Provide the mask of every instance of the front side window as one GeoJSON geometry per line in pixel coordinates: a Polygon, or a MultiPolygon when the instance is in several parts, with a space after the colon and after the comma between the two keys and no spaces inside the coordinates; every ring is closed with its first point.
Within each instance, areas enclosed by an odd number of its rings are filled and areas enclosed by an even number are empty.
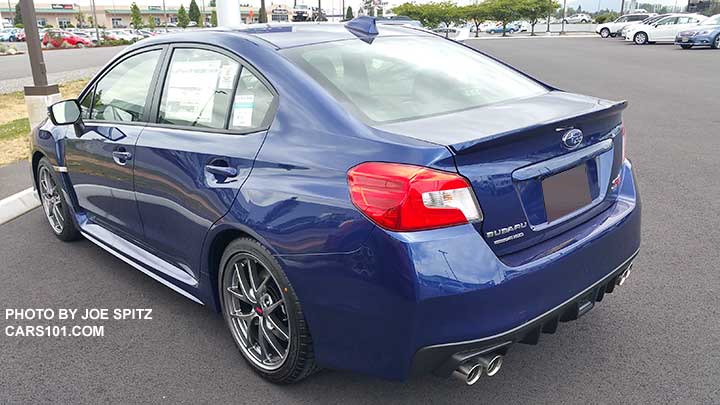
{"type": "Polygon", "coordinates": [[[619,23],[628,21],[628,19],[629,17],[624,16],[619,18],[614,22],[619,23]]]}
{"type": "Polygon", "coordinates": [[[129,57],[114,67],[96,84],[94,100],[91,115],[91,120],[123,122],[136,122],[142,120],[147,97],[151,86],[153,75],[157,66],[161,51],[154,50],[129,57]]]}
{"type": "Polygon", "coordinates": [[[287,57],[310,75],[345,107],[356,114],[361,119],[375,123],[409,120],[479,107],[515,99],[533,97],[548,91],[545,87],[513,70],[477,52],[441,39],[424,37],[380,37],[369,43],[359,40],[353,40],[297,47],[283,51],[287,57]]]}
{"type": "Polygon", "coordinates": [[[222,129],[226,127],[227,117],[237,76],[241,65],[228,57],[216,52],[200,49],[177,49],[173,53],[162,95],[159,113],[159,123],[206,128],[222,129]]]}

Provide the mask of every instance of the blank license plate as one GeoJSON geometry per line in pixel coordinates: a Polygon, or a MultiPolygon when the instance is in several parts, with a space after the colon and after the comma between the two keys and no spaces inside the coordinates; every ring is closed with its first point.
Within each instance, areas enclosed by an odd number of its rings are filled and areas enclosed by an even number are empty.
{"type": "Polygon", "coordinates": [[[547,221],[551,222],[575,211],[591,203],[591,199],[586,164],[583,164],[562,172],[547,178],[542,181],[542,185],[547,221]]]}

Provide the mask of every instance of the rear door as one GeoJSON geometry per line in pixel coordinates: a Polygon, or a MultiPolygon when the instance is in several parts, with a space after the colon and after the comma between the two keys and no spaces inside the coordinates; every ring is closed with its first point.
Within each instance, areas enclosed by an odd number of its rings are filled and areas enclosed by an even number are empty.
{"type": "Polygon", "coordinates": [[[153,78],[158,74],[163,47],[154,47],[128,55],[106,71],[83,96],[81,103],[83,125],[69,129],[63,143],[66,166],[80,207],[90,220],[135,241],[143,235],[133,189],[133,174],[135,143],[145,126],[150,103],[153,78]]]}
{"type": "Polygon", "coordinates": [[[154,122],[145,129],[136,146],[135,171],[135,188],[138,206],[144,227],[144,243],[156,254],[195,277],[203,241],[210,226],[228,212],[241,186],[249,174],[273,116],[278,97],[258,72],[247,66],[236,56],[217,48],[194,45],[174,45],[169,52],[169,56],[159,80],[152,114],[154,122]]]}
{"type": "Polygon", "coordinates": [[[678,17],[670,17],[662,20],[657,23],[657,27],[651,30],[649,41],[663,41],[674,40],[676,34],[676,30],[678,19],[678,17]]]}

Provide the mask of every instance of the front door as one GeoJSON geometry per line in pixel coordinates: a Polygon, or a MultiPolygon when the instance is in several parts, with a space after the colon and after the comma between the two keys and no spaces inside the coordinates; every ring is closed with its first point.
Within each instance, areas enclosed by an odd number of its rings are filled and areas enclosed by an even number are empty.
{"type": "Polygon", "coordinates": [[[146,246],[159,256],[196,277],[204,239],[211,226],[228,212],[243,183],[249,174],[268,128],[276,98],[255,72],[245,67],[233,56],[211,48],[174,46],[161,89],[155,99],[153,113],[155,123],[147,125],[136,145],[135,160],[135,189],[139,210],[144,226],[146,246]]]}
{"type": "Polygon", "coordinates": [[[81,101],[83,123],[68,130],[64,145],[66,166],[76,194],[80,211],[88,216],[89,220],[131,239],[142,238],[142,229],[133,187],[133,174],[135,145],[145,126],[146,108],[149,104],[151,83],[158,68],[162,49],[156,48],[125,58],[108,70],[84,95],[81,101]]]}

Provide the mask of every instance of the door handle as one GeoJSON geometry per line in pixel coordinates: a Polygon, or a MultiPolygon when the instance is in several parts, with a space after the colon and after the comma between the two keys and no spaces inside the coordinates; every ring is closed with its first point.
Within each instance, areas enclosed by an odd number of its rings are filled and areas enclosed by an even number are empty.
{"type": "Polygon", "coordinates": [[[132,159],[132,153],[130,152],[125,151],[123,147],[123,150],[112,151],[112,155],[113,159],[117,164],[122,166],[126,165],[127,161],[132,159]]]}
{"type": "Polygon", "coordinates": [[[235,177],[238,175],[238,170],[233,167],[222,166],[210,165],[206,165],[205,168],[209,173],[219,176],[226,177],[226,178],[235,177]]]}

